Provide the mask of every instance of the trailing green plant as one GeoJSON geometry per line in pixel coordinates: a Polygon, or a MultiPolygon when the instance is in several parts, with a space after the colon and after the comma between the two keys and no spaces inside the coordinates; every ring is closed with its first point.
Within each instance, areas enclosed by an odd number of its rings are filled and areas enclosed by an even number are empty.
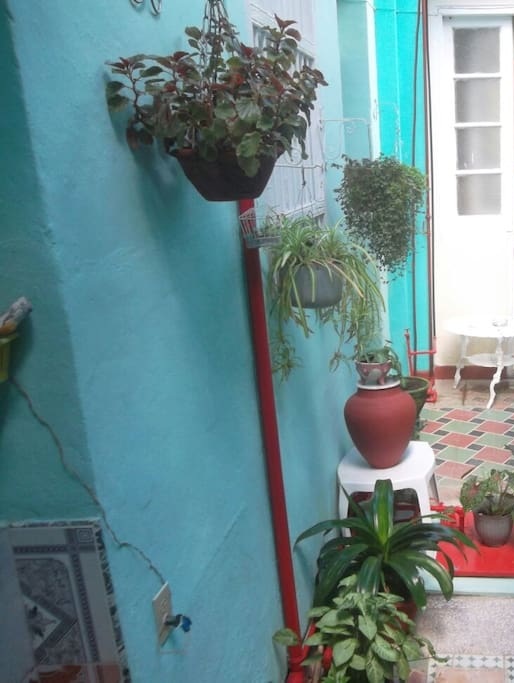
{"type": "Polygon", "coordinates": [[[343,344],[357,335],[359,322],[365,317],[377,323],[384,305],[377,281],[377,275],[373,260],[362,247],[348,240],[345,236],[340,225],[320,227],[314,217],[304,216],[292,219],[282,217],[280,228],[280,242],[270,248],[270,266],[268,272],[268,286],[271,303],[271,312],[276,324],[272,342],[274,354],[274,369],[283,379],[287,378],[291,370],[299,364],[293,342],[285,326],[291,321],[302,330],[307,339],[314,331],[313,323],[328,324],[335,330],[337,339],[336,346],[330,365],[334,370],[342,357],[341,348],[343,344]],[[341,295],[337,303],[321,308],[307,309],[299,294],[298,279],[299,271],[307,270],[312,298],[316,296],[318,271],[324,271],[332,281],[339,283],[341,295]]]}
{"type": "Polygon", "coordinates": [[[321,522],[304,531],[296,540],[295,545],[313,536],[346,529],[352,533],[348,536],[340,535],[327,541],[320,550],[318,558],[318,571],[314,597],[314,606],[325,605],[333,596],[339,582],[348,575],[358,574],[357,586],[361,590],[373,593],[380,591],[392,592],[414,602],[419,609],[426,605],[427,599],[422,572],[427,572],[436,580],[445,598],[449,599],[453,592],[453,564],[450,557],[439,546],[440,542],[450,543],[462,551],[461,544],[474,548],[473,542],[456,528],[442,523],[446,518],[439,514],[426,515],[401,522],[394,522],[394,494],[391,480],[377,480],[372,497],[367,501],[357,503],[346,493],[352,515],[345,519],[334,519],[321,522]],[[447,563],[448,570],[427,553],[440,551],[447,563]]]}
{"type": "Polygon", "coordinates": [[[514,471],[492,469],[489,474],[480,479],[477,475],[471,475],[466,478],[460,490],[460,502],[465,511],[473,511],[488,515],[505,515],[514,513],[514,471]]]}
{"type": "MultiPolygon", "coordinates": [[[[330,647],[331,653],[330,667],[322,679],[322,683],[381,683],[394,680],[407,681],[411,672],[411,662],[430,656],[440,662],[447,659],[438,657],[430,640],[416,634],[414,622],[397,606],[402,597],[383,592],[373,593],[359,590],[357,577],[353,575],[342,580],[339,584],[337,593],[330,606],[322,606],[311,609],[308,616],[314,621],[315,632],[304,640],[304,645],[314,648],[314,653],[304,660],[303,666],[315,665],[323,660],[325,650],[330,647]]],[[[282,629],[274,635],[274,641],[288,646],[298,644],[298,638],[292,630],[282,629]]]]}
{"type": "Polygon", "coordinates": [[[262,47],[249,47],[239,40],[237,29],[229,22],[222,0],[209,0],[206,5],[206,19],[202,28],[191,26],[186,28],[185,32],[191,51],[180,50],[168,55],[138,54],[108,62],[117,79],[108,82],[106,92],[109,110],[115,111],[130,107],[132,112],[127,125],[127,141],[131,148],[151,144],[155,138],[162,140],[166,152],[175,156],[193,154],[209,162],[232,155],[247,176],[256,176],[263,158],[275,158],[284,151],[291,152],[295,141],[300,145],[302,158],[306,158],[305,139],[318,86],[327,85],[322,72],[305,63],[298,67],[298,47],[301,37],[292,20],[283,20],[275,15],[276,25],[262,28],[262,47]]]}
{"type": "Polygon", "coordinates": [[[426,187],[425,177],[417,168],[404,164],[394,157],[382,155],[377,158],[357,160],[345,156],[342,181],[336,191],[336,195],[344,213],[347,229],[351,238],[364,246],[376,260],[380,268],[391,276],[403,274],[409,254],[413,251],[417,215],[423,204],[426,187]]]}

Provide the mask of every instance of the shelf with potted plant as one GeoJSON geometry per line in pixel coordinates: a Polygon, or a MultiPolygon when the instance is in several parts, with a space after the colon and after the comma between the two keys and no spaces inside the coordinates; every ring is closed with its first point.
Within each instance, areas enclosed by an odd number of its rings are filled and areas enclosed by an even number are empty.
{"type": "Polygon", "coordinates": [[[131,107],[126,134],[130,148],[151,144],[156,139],[161,140],[165,151],[178,160],[185,174],[204,198],[211,201],[230,201],[260,196],[267,183],[277,158],[298,143],[303,158],[306,158],[305,141],[318,86],[327,84],[321,71],[307,64],[297,67],[298,47],[301,37],[292,20],[283,20],[275,15],[276,26],[264,26],[262,47],[249,47],[242,42],[235,27],[230,22],[222,0],[206,0],[203,27],[186,27],[185,32],[191,51],[180,50],[168,55],[138,54],[108,62],[116,78],[106,84],[107,105],[112,112],[131,107]]]}
{"type": "Polygon", "coordinates": [[[269,248],[268,287],[271,305],[270,312],[275,328],[272,338],[274,369],[285,380],[292,369],[301,363],[294,346],[287,333],[287,325],[291,322],[299,327],[307,339],[314,333],[314,324],[329,325],[336,331],[336,346],[330,364],[334,369],[342,357],[341,346],[357,334],[356,324],[364,315],[378,322],[383,306],[383,301],[377,281],[377,273],[372,259],[363,248],[347,239],[340,223],[332,226],[320,226],[313,216],[301,216],[296,218],[281,217],[278,233],[281,240],[269,248]]]}
{"type": "Polygon", "coordinates": [[[11,344],[19,335],[18,328],[21,322],[29,315],[32,310],[32,304],[26,297],[20,297],[11,304],[6,311],[0,314],[0,383],[9,379],[9,371],[11,344]]]}

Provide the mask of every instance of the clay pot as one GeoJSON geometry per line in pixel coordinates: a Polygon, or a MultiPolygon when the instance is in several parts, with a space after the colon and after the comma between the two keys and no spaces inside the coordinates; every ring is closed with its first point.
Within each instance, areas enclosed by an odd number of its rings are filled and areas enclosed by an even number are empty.
{"type": "Polygon", "coordinates": [[[355,364],[356,370],[360,378],[362,384],[369,385],[384,385],[388,379],[387,376],[392,366],[392,361],[376,362],[370,362],[356,361],[355,364]]]}
{"type": "Polygon", "coordinates": [[[482,544],[491,547],[498,547],[506,544],[509,540],[511,535],[513,524],[513,519],[511,514],[501,515],[492,515],[483,513],[479,511],[474,511],[473,513],[475,530],[479,539],[482,544]]]}
{"type": "Polygon", "coordinates": [[[382,469],[392,467],[399,463],[411,439],[416,419],[416,405],[410,394],[402,390],[399,380],[385,385],[370,386],[358,384],[357,392],[351,396],[345,404],[344,417],[349,433],[356,448],[372,468],[382,469]]]}
{"type": "Polygon", "coordinates": [[[406,376],[401,378],[400,382],[403,390],[408,392],[414,400],[416,405],[417,414],[415,427],[412,439],[419,439],[419,434],[422,427],[422,422],[420,418],[421,411],[426,402],[430,386],[430,381],[426,378],[415,376],[406,376]]]}

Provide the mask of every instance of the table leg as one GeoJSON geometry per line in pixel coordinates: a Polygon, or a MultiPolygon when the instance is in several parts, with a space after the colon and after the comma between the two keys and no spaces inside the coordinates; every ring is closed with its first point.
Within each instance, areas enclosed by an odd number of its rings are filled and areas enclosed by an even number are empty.
{"type": "Polygon", "coordinates": [[[493,404],[495,397],[495,386],[500,380],[503,368],[503,338],[499,336],[496,351],[496,370],[491,381],[490,386],[490,397],[487,405],[487,409],[491,408],[493,404]]]}
{"type": "Polygon", "coordinates": [[[454,379],[454,388],[457,388],[460,382],[461,378],[461,370],[464,364],[464,360],[466,356],[466,353],[469,340],[469,337],[465,335],[461,335],[461,346],[460,357],[457,364],[454,379]]]}

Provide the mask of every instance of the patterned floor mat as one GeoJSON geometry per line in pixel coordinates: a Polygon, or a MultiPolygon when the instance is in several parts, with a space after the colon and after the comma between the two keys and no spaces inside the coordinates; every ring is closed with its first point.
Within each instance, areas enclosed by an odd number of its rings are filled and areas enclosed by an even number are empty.
{"type": "Polygon", "coordinates": [[[427,683],[514,683],[514,657],[508,656],[454,655],[448,655],[449,659],[445,665],[432,660],[429,665],[428,673],[426,679],[427,683]]]}
{"type": "Polygon", "coordinates": [[[6,593],[1,597],[9,600],[10,622],[5,621],[3,629],[16,629],[15,646],[0,649],[1,670],[5,680],[28,683],[129,683],[130,679],[125,663],[124,651],[100,529],[95,523],[34,524],[4,529],[1,551],[2,568],[0,592],[6,593]]]}

